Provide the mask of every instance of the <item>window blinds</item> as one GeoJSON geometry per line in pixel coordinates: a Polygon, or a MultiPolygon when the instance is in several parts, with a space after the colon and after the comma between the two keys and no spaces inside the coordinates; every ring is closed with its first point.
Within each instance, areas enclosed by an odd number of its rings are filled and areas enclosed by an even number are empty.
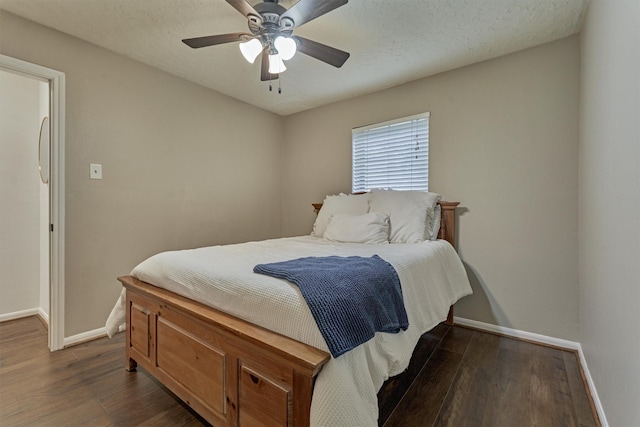
{"type": "Polygon", "coordinates": [[[417,115],[358,128],[352,129],[352,188],[353,192],[369,191],[375,188],[385,188],[399,190],[417,190],[428,191],[428,155],[429,133],[429,112],[417,115]]]}

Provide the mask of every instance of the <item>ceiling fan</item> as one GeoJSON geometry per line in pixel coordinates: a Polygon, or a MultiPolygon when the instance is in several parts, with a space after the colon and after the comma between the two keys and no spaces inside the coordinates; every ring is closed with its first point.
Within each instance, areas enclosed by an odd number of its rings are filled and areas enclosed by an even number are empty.
{"type": "Polygon", "coordinates": [[[240,49],[245,59],[252,64],[261,53],[261,81],[278,79],[278,74],[286,70],[283,60],[291,59],[297,51],[339,68],[346,62],[350,54],[340,50],[293,34],[294,29],[347,3],[349,0],[300,0],[288,9],[278,4],[280,0],[266,0],[253,6],[246,0],[225,0],[247,18],[250,33],[240,32],[184,39],[182,41],[193,49],[233,42],[241,42],[240,49]]]}

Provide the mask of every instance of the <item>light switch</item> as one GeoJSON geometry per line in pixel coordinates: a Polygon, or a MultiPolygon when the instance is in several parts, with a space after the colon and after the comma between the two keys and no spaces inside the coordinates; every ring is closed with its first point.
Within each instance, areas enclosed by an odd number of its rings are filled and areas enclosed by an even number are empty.
{"type": "Polygon", "coordinates": [[[100,164],[90,164],[90,179],[102,179],[102,165],[100,164]]]}

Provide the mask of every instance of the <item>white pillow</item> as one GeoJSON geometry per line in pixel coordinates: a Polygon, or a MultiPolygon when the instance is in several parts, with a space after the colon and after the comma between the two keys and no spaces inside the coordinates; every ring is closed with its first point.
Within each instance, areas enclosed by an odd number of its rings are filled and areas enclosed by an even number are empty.
{"type": "Polygon", "coordinates": [[[313,227],[312,235],[320,238],[324,237],[324,233],[331,216],[335,214],[344,214],[361,215],[369,212],[369,203],[370,193],[356,195],[349,195],[343,194],[326,196],[323,205],[318,214],[313,227]]]}
{"type": "Polygon", "coordinates": [[[332,215],[329,221],[324,234],[324,238],[331,241],[370,244],[379,244],[388,243],[389,235],[389,216],[380,212],[372,212],[360,215],[338,214],[332,215]]]}
{"type": "Polygon", "coordinates": [[[416,243],[424,241],[431,237],[431,230],[434,219],[434,209],[441,196],[435,193],[416,191],[371,190],[370,210],[388,214],[390,218],[390,236],[389,241],[393,243],[416,243]]]}
{"type": "Polygon", "coordinates": [[[429,240],[437,240],[439,231],[440,230],[441,220],[441,206],[437,203],[434,209],[434,215],[431,227],[430,228],[429,236],[429,240]]]}

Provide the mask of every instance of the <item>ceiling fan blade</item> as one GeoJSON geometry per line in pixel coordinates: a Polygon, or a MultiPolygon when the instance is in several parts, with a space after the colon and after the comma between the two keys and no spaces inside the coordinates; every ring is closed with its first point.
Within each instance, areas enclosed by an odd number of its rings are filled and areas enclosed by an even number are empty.
{"type": "Polygon", "coordinates": [[[285,17],[292,19],[294,21],[296,28],[300,26],[345,4],[349,1],[347,0],[300,0],[285,12],[281,15],[281,19],[285,17]]]}
{"type": "Polygon", "coordinates": [[[247,17],[251,14],[259,17],[260,15],[250,3],[246,0],[226,0],[230,5],[240,12],[243,16],[247,17]]]}
{"type": "Polygon", "coordinates": [[[299,36],[292,36],[297,42],[297,51],[339,68],[346,62],[350,55],[349,53],[299,36]]]}
{"type": "Polygon", "coordinates": [[[208,36],[185,39],[181,40],[186,44],[192,48],[198,48],[227,43],[240,41],[247,40],[254,37],[252,34],[246,33],[231,33],[225,34],[208,36]]]}
{"type": "Polygon", "coordinates": [[[266,81],[278,79],[278,74],[272,74],[268,72],[269,66],[269,58],[268,49],[264,49],[262,52],[261,63],[261,81],[266,81]]]}

